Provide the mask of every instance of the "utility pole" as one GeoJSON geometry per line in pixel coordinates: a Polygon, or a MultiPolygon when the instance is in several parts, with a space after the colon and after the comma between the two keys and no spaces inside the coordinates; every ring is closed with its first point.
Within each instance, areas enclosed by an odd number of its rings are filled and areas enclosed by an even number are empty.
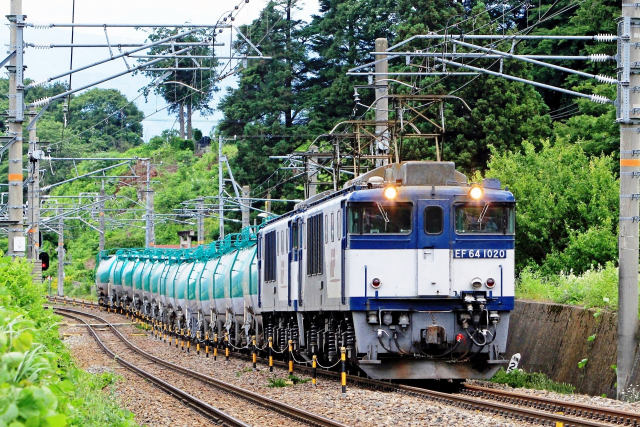
{"type": "Polygon", "coordinates": [[[64,287],[63,289],[64,281],[64,257],[65,259],[64,240],[63,234],[64,232],[64,223],[63,212],[62,207],[58,207],[57,214],[59,216],[58,221],[58,247],[57,251],[58,261],[58,273],[57,296],[64,296],[64,287]]]}
{"type": "Polygon", "coordinates": [[[200,245],[204,244],[204,236],[205,232],[204,227],[204,198],[201,197],[196,200],[197,204],[196,205],[197,231],[197,244],[200,245]]]}
{"type": "Polygon", "coordinates": [[[307,186],[307,192],[306,197],[309,198],[314,196],[317,194],[317,190],[318,170],[317,166],[318,158],[312,154],[318,152],[318,147],[314,145],[311,145],[308,150],[311,154],[306,157],[307,186]]]}
{"type": "Polygon", "coordinates": [[[35,109],[31,108],[29,112],[30,123],[31,125],[29,132],[29,148],[28,153],[29,161],[27,214],[28,232],[28,250],[27,257],[34,263],[34,267],[32,271],[33,280],[37,283],[41,283],[42,277],[42,265],[39,257],[40,247],[40,232],[39,228],[40,214],[39,162],[40,156],[37,145],[37,137],[36,124],[33,119],[36,115],[35,109]]]}
{"type": "Polygon", "coordinates": [[[99,194],[99,231],[99,252],[102,252],[105,248],[105,216],[104,212],[105,206],[105,200],[104,179],[101,183],[101,188],[99,194]]]}
{"type": "Polygon", "coordinates": [[[219,184],[218,205],[219,227],[219,240],[224,239],[224,200],[223,196],[224,190],[223,167],[223,163],[226,159],[222,153],[223,140],[223,136],[219,134],[219,140],[218,153],[219,155],[218,160],[219,166],[218,170],[219,174],[219,184]]]}
{"type": "MultiPolygon", "coordinates": [[[[387,55],[376,55],[375,72],[375,112],[376,128],[375,133],[377,140],[375,147],[376,150],[375,155],[388,155],[390,146],[389,141],[388,118],[388,66],[387,55]]],[[[388,46],[388,42],[386,38],[377,38],[375,41],[375,48],[376,52],[383,52],[387,50],[388,46]]],[[[387,160],[383,159],[376,159],[375,162],[377,167],[387,164],[387,160]]]]}
{"type": "Polygon", "coordinates": [[[242,187],[241,211],[242,228],[250,226],[250,207],[251,203],[250,198],[250,186],[246,185],[242,187]]]}
{"type": "Polygon", "coordinates": [[[151,187],[151,175],[150,171],[151,167],[151,159],[147,159],[146,164],[146,181],[145,200],[146,204],[145,211],[146,226],[145,241],[145,247],[153,247],[155,244],[154,215],[154,193],[151,187]]]}
{"type": "Polygon", "coordinates": [[[10,64],[7,68],[9,72],[9,136],[13,138],[9,151],[8,184],[9,182],[8,215],[10,223],[8,230],[8,255],[14,257],[24,257],[26,248],[26,243],[23,231],[23,185],[22,162],[22,124],[24,120],[23,79],[23,30],[25,17],[22,13],[22,0],[11,0],[10,13],[7,17],[10,22],[10,45],[9,49],[13,54],[10,60],[10,64]]]}
{"type": "Polygon", "coordinates": [[[638,195],[640,191],[638,174],[640,170],[640,113],[637,107],[640,103],[640,44],[640,7],[630,0],[622,0],[622,17],[618,24],[618,82],[618,92],[620,132],[620,212],[619,235],[619,280],[617,368],[617,396],[619,400],[628,387],[637,348],[636,334],[638,330],[638,282],[639,226],[640,216],[638,195]]]}

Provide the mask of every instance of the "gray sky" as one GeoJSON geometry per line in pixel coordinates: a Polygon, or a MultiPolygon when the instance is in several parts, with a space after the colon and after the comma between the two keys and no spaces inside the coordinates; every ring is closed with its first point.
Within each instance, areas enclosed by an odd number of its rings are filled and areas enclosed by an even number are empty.
{"type": "MultiPolygon", "coordinates": [[[[177,2],[173,0],[112,0],[108,1],[75,0],[75,23],[124,24],[179,24],[187,22],[197,24],[214,24],[222,14],[239,4],[239,0],[184,0],[177,2]]],[[[116,88],[136,103],[148,118],[143,122],[145,141],[165,129],[178,127],[175,116],[170,116],[165,110],[154,113],[166,105],[161,97],[151,94],[146,103],[141,95],[138,90],[150,81],[141,75],[134,76],[126,75],[97,86],[103,88],[116,88]]],[[[25,77],[38,81],[69,70],[70,48],[46,49],[26,48],[25,53],[25,77]]],[[[23,14],[27,15],[27,21],[34,24],[71,23],[72,0],[23,0],[23,14]]],[[[126,66],[122,60],[116,60],[73,75],[72,87],[77,88],[125,70],[126,66]]],[[[25,42],[46,45],[53,43],[70,43],[71,29],[35,29],[27,26],[24,33],[25,42]]],[[[74,68],[109,57],[108,48],[75,48],[73,55],[74,68]]],[[[140,43],[147,37],[144,31],[130,29],[108,29],[108,36],[111,44],[124,43],[140,43]]],[[[260,10],[267,4],[267,0],[251,0],[243,5],[234,23],[240,25],[249,23],[259,15],[260,10]]],[[[76,28],[74,43],[107,43],[103,28],[76,28]]],[[[306,20],[319,9],[317,0],[303,0],[299,2],[300,8],[293,13],[295,18],[306,20]]],[[[222,116],[216,113],[206,118],[194,114],[193,126],[202,130],[206,136],[222,116]]],[[[235,85],[235,80],[232,76],[221,83],[221,90],[215,95],[211,105],[215,108],[226,87],[235,85]]],[[[5,29],[0,32],[0,42],[7,48],[9,40],[9,27],[5,24],[5,29]]],[[[229,32],[221,34],[226,46],[218,49],[220,56],[229,50],[229,32]]],[[[0,10],[4,16],[10,13],[10,0],[4,0],[0,10]]],[[[59,81],[69,81],[67,76],[59,81]]],[[[130,65],[135,61],[128,59],[130,65]]]]}

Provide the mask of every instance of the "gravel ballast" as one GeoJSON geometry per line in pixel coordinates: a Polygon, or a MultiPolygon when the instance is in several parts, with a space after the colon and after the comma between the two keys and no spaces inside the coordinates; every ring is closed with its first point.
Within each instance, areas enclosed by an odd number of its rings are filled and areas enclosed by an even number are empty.
{"type": "MultiPolygon", "coordinates": [[[[203,352],[198,356],[194,348],[188,353],[155,339],[151,335],[132,325],[118,328],[128,339],[143,350],[165,360],[221,380],[349,425],[368,426],[373,423],[381,425],[428,425],[521,426],[524,422],[479,411],[473,411],[397,392],[376,391],[349,385],[346,395],[342,395],[339,383],[320,377],[316,388],[310,382],[284,387],[269,387],[270,378],[287,378],[287,372],[277,367],[272,374],[265,365],[259,365],[257,372],[252,370],[250,362],[233,358],[228,362],[219,356],[217,361],[205,357],[203,352]]],[[[181,425],[180,420],[188,421],[187,425],[204,425],[197,423],[198,418],[206,425],[209,421],[178,403],[172,398],[139,377],[124,370],[111,361],[107,361],[124,379],[118,386],[118,396],[124,406],[136,414],[136,421],[152,425],[181,425]],[[160,408],[150,408],[150,400],[164,406],[160,408]],[[147,390],[137,386],[140,382],[145,383],[147,390]]],[[[86,361],[78,364],[88,370],[101,369],[98,361],[106,358],[83,328],[74,328],[74,332],[83,334],[65,339],[77,359],[86,361]],[[99,353],[102,359],[95,357],[99,353]]],[[[564,395],[543,391],[516,389],[520,392],[562,400],[637,412],[640,408],[638,404],[630,404],[602,398],[579,395],[564,395]]],[[[254,425],[274,425],[274,420],[267,414],[262,414],[258,408],[249,418],[238,415],[241,419],[254,425]]],[[[127,319],[122,316],[84,308],[112,322],[121,323],[127,319]]],[[[187,378],[176,378],[179,388],[195,381],[187,378]]],[[[249,405],[237,404],[239,412],[227,411],[233,415],[242,414],[249,405]]],[[[475,382],[479,385],[488,385],[498,388],[509,388],[491,383],[475,382]]],[[[226,395],[208,388],[205,394],[226,395]]],[[[307,379],[305,375],[297,373],[300,378],[307,379]]]]}

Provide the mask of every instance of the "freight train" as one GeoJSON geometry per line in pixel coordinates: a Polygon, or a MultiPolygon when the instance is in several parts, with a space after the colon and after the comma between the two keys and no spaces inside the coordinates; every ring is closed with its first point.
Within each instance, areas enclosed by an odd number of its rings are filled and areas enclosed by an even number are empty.
{"type": "Polygon", "coordinates": [[[165,331],[208,346],[226,345],[232,348],[249,348],[255,335],[257,348],[264,349],[270,339],[275,353],[284,352],[291,340],[294,360],[309,361],[315,355],[321,367],[336,364],[344,347],[349,365],[376,379],[453,379],[490,377],[503,364],[511,310],[514,306],[515,197],[493,178],[471,186],[451,162],[405,162],[379,167],[348,182],[342,190],[324,192],[297,204],[294,210],[216,242],[188,249],[122,249],[110,254],[101,254],[95,275],[100,304],[149,319],[165,331]]]}

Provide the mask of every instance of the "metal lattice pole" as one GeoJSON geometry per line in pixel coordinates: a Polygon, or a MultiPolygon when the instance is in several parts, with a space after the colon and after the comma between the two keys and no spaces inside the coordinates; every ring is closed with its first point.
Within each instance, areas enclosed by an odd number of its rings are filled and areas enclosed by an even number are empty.
{"type": "Polygon", "coordinates": [[[99,195],[99,231],[99,253],[105,249],[105,218],[104,214],[105,204],[105,200],[104,179],[101,184],[101,187],[99,195]]]}
{"type": "Polygon", "coordinates": [[[619,399],[629,386],[637,345],[636,335],[638,328],[638,283],[639,223],[640,217],[638,197],[640,192],[638,172],[640,165],[640,125],[640,111],[635,107],[640,104],[640,78],[638,65],[640,60],[640,8],[629,0],[622,0],[622,18],[618,23],[619,49],[618,79],[620,83],[618,91],[620,132],[620,213],[619,236],[619,289],[617,368],[617,394],[619,399]]]}
{"type": "Polygon", "coordinates": [[[40,218],[40,197],[39,174],[39,164],[40,154],[37,144],[37,135],[35,123],[33,121],[36,114],[35,110],[31,109],[29,113],[30,120],[33,124],[29,130],[29,163],[27,215],[28,231],[28,249],[27,258],[33,261],[34,265],[32,273],[33,280],[40,284],[42,280],[42,265],[39,258],[40,248],[40,230],[39,226],[40,218]]]}
{"type": "Polygon", "coordinates": [[[226,159],[224,157],[222,153],[223,138],[221,134],[219,137],[218,152],[219,156],[218,157],[219,169],[218,167],[219,179],[218,197],[219,229],[219,240],[222,240],[224,237],[224,199],[223,195],[224,191],[223,164],[226,159]]]}
{"type": "Polygon", "coordinates": [[[10,13],[8,17],[10,24],[10,50],[14,52],[8,67],[9,75],[9,134],[13,139],[9,151],[9,159],[8,180],[9,186],[8,213],[10,224],[8,230],[8,255],[15,257],[25,255],[26,243],[23,231],[23,200],[22,148],[23,139],[22,124],[24,119],[23,82],[23,39],[24,15],[22,15],[22,0],[11,0],[10,13]]]}
{"type": "MultiPolygon", "coordinates": [[[[376,60],[375,69],[376,75],[375,88],[376,105],[375,112],[376,127],[375,134],[377,139],[375,155],[389,154],[388,108],[388,63],[386,55],[376,55],[376,60]]],[[[387,50],[388,46],[388,42],[386,38],[379,38],[375,40],[375,47],[377,52],[382,52],[387,50]]],[[[381,166],[389,163],[384,159],[376,159],[376,166],[381,166]]]]}
{"type": "Polygon", "coordinates": [[[198,198],[196,202],[196,207],[197,229],[197,244],[200,245],[204,244],[204,236],[205,232],[204,227],[204,198],[198,198]]]}
{"type": "Polygon", "coordinates": [[[151,180],[150,182],[151,175],[150,171],[151,167],[151,159],[148,159],[146,163],[146,186],[145,195],[146,209],[145,216],[146,222],[145,245],[147,247],[151,247],[155,245],[154,213],[154,193],[151,187],[151,180]]]}
{"type": "Polygon", "coordinates": [[[64,260],[65,256],[64,243],[64,220],[62,207],[59,207],[57,211],[58,217],[58,246],[57,250],[58,262],[58,273],[57,296],[64,296],[64,260]]]}

